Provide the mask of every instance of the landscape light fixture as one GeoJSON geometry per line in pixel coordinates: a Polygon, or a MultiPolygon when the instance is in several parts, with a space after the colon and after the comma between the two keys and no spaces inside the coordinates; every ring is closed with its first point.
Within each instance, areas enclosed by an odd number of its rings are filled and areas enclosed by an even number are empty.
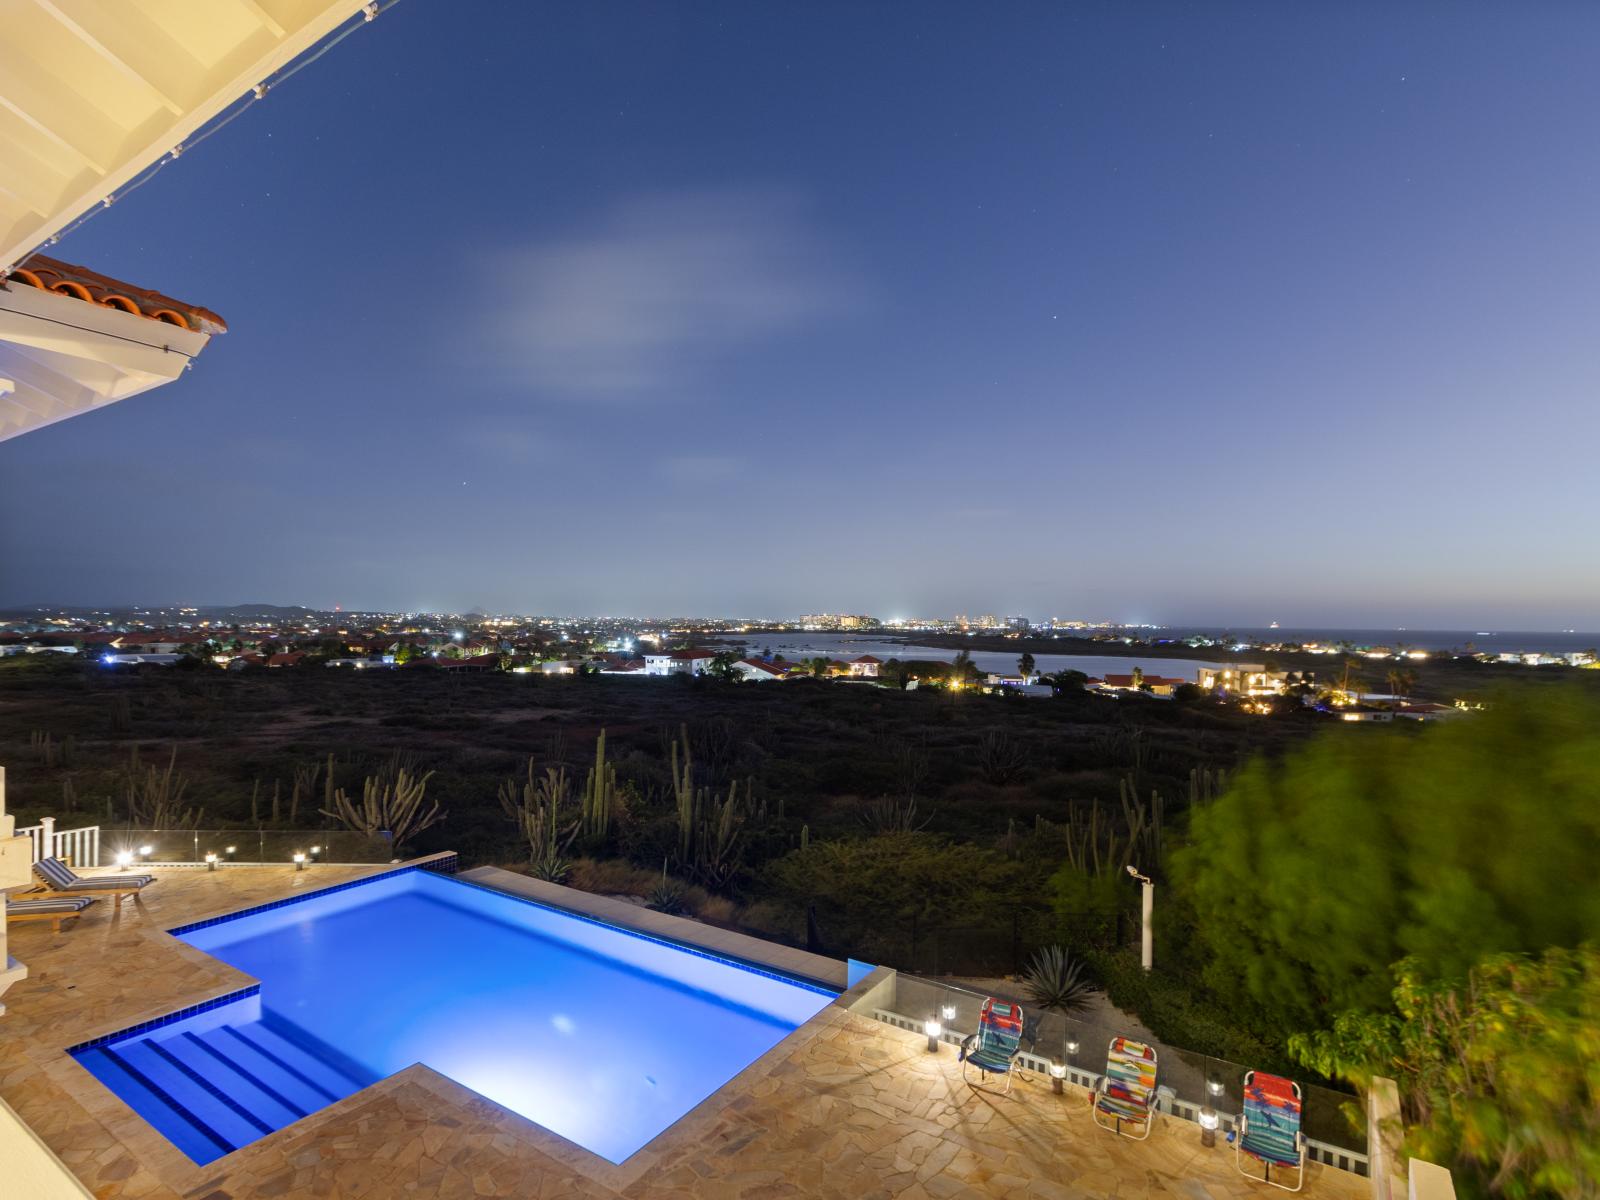
{"type": "Polygon", "coordinates": [[[123,850],[116,853],[114,859],[115,864],[119,870],[126,871],[131,864],[133,859],[133,855],[130,851],[123,850]]]}
{"type": "Polygon", "coordinates": [[[236,853],[236,846],[230,845],[225,848],[224,854],[231,860],[236,853]]]}
{"type": "Polygon", "coordinates": [[[323,849],[320,845],[314,845],[310,847],[309,854],[311,860],[315,861],[323,849]]]}
{"type": "Polygon", "coordinates": [[[941,1016],[944,1021],[953,1021],[958,1013],[955,1005],[944,1005],[941,1010],[941,1016]]]}
{"type": "Polygon", "coordinates": [[[153,846],[146,844],[139,847],[138,853],[141,859],[148,859],[153,852],[153,846]]]}
{"type": "Polygon", "coordinates": [[[1141,922],[1141,964],[1144,971],[1149,972],[1153,967],[1153,904],[1154,884],[1152,879],[1138,871],[1132,864],[1127,864],[1126,869],[1129,875],[1142,886],[1141,922]]]}
{"type": "Polygon", "coordinates": [[[1210,1148],[1215,1147],[1216,1133],[1219,1123],[1219,1118],[1216,1110],[1208,1106],[1203,1106],[1198,1112],[1198,1123],[1201,1129],[1201,1143],[1203,1147],[1210,1148]]]}
{"type": "Polygon", "coordinates": [[[1207,1085],[1207,1089],[1210,1094],[1214,1096],[1220,1096],[1224,1093],[1225,1087],[1224,1082],[1217,1076],[1213,1075],[1208,1078],[1207,1085]]]}
{"type": "Polygon", "coordinates": [[[1052,1093],[1059,1095],[1064,1094],[1064,1083],[1067,1073],[1067,1066],[1064,1062],[1053,1060],[1050,1065],[1051,1087],[1052,1093]]]}
{"type": "Polygon", "coordinates": [[[303,871],[305,868],[307,857],[304,851],[295,851],[292,856],[297,871],[303,871]]]}
{"type": "Polygon", "coordinates": [[[215,851],[205,853],[205,860],[208,870],[213,872],[217,869],[218,861],[218,856],[215,851]]]}
{"type": "Polygon", "coordinates": [[[939,1041],[943,1031],[940,1021],[934,1017],[930,1017],[924,1024],[924,1031],[927,1036],[927,1049],[929,1053],[938,1054],[939,1041]]]}

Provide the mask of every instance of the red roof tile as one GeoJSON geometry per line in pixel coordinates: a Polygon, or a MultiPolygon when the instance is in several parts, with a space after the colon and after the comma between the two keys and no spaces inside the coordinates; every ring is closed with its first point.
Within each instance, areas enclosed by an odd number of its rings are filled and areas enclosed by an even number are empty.
{"type": "Polygon", "coordinates": [[[10,271],[7,285],[23,284],[75,298],[96,306],[113,308],[194,331],[210,334],[227,332],[226,321],[214,312],[101,274],[90,269],[36,254],[10,271]]]}

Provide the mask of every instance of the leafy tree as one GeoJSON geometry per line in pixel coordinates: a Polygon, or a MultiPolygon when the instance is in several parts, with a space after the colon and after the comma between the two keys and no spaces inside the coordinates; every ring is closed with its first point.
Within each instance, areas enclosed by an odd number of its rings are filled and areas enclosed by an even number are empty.
{"type": "Polygon", "coordinates": [[[720,652],[712,659],[707,669],[707,673],[724,682],[737,682],[742,678],[742,674],[739,670],[737,665],[741,656],[735,652],[730,650],[720,652]]]}
{"type": "Polygon", "coordinates": [[[1018,659],[1018,666],[1019,672],[1025,679],[1032,676],[1035,666],[1035,659],[1031,653],[1024,651],[1018,659]]]}
{"type": "Polygon", "coordinates": [[[1190,844],[1174,856],[1174,874],[1194,918],[1196,936],[1209,957],[1204,979],[1212,989],[1283,1031],[1315,1029],[1340,1010],[1380,1011],[1388,1007],[1391,964],[1412,956],[1423,979],[1460,979],[1477,960],[1497,952],[1534,952],[1600,937],[1600,889],[1573,886],[1591,876],[1600,827],[1600,702],[1583,690],[1504,695],[1489,711],[1430,729],[1338,729],[1276,762],[1257,760],[1232,777],[1224,794],[1192,815],[1190,844]]]}
{"type": "Polygon", "coordinates": [[[1499,1195],[1521,1200],[1547,1196],[1576,1200],[1600,1194],[1600,965],[1600,950],[1591,944],[1576,950],[1554,948],[1539,957],[1493,955],[1471,971],[1464,983],[1430,983],[1415,959],[1397,965],[1393,1012],[1341,1014],[1331,1031],[1291,1039],[1291,1050],[1314,1069],[1366,1086],[1376,1074],[1391,1077],[1400,1085],[1408,1155],[1451,1166],[1459,1195],[1499,1195]]]}
{"type": "Polygon", "coordinates": [[[1063,669],[1047,677],[1048,681],[1052,687],[1056,696],[1061,696],[1083,692],[1089,678],[1087,674],[1081,671],[1073,669],[1063,669]]]}

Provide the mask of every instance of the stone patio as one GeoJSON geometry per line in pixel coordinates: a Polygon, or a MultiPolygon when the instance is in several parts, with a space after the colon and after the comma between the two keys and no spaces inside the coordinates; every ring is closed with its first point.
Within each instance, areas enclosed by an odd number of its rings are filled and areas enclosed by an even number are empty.
{"type": "MultiPolygon", "coordinates": [[[[252,980],[165,934],[165,929],[387,869],[320,866],[301,874],[286,866],[162,871],[143,902],[115,913],[108,902],[56,937],[42,923],[12,926],[12,952],[31,973],[7,994],[9,1012],[0,1019],[0,1094],[99,1198],[192,1197],[198,1200],[252,1200],[257,1197],[625,1197],[636,1200],[676,1197],[836,1196],[850,1200],[964,1196],[1261,1198],[1275,1194],[1237,1174],[1229,1148],[1202,1149],[1196,1125],[1164,1118],[1146,1143],[1128,1141],[1093,1127],[1083,1091],[1056,1097],[1042,1077],[1019,1082],[1009,1097],[974,1091],[963,1084],[951,1047],[929,1056],[922,1039],[835,1006],[827,1009],[621,1166],[614,1166],[422,1066],[412,1067],[205,1167],[196,1166],[63,1052],[66,1046],[237,989],[252,980]]],[[[1356,1200],[1369,1192],[1365,1179],[1312,1164],[1305,1194],[1327,1200],[1356,1200]]]]}

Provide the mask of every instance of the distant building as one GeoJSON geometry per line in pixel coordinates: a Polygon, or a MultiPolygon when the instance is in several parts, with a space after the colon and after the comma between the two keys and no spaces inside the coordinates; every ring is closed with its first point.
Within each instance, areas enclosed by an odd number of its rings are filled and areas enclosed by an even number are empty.
{"type": "Polygon", "coordinates": [[[1181,677],[1165,677],[1154,675],[1132,674],[1114,674],[1108,673],[1097,683],[1091,680],[1091,685],[1097,690],[1108,692],[1142,692],[1162,698],[1171,698],[1177,687],[1189,682],[1181,677]]]}
{"type": "Polygon", "coordinates": [[[644,657],[646,674],[656,676],[676,674],[700,675],[705,673],[716,654],[713,650],[692,650],[664,651],[647,653],[644,657]]]}
{"type": "Polygon", "coordinates": [[[1197,670],[1196,682],[1202,691],[1211,692],[1219,691],[1250,696],[1266,696],[1280,694],[1290,687],[1303,681],[1302,673],[1268,669],[1264,664],[1234,664],[1229,666],[1202,667],[1197,670]]]}
{"type": "Polygon", "coordinates": [[[1010,630],[1023,632],[1027,632],[1031,630],[1031,621],[1025,616],[1007,616],[1005,619],[1005,627],[1010,630]]]}
{"type": "Polygon", "coordinates": [[[733,664],[743,680],[755,682],[781,680],[790,677],[790,664],[782,660],[770,661],[762,659],[744,659],[733,664]]]}
{"type": "Polygon", "coordinates": [[[865,678],[879,678],[882,660],[872,655],[863,655],[846,663],[848,675],[852,677],[865,678]]]}

